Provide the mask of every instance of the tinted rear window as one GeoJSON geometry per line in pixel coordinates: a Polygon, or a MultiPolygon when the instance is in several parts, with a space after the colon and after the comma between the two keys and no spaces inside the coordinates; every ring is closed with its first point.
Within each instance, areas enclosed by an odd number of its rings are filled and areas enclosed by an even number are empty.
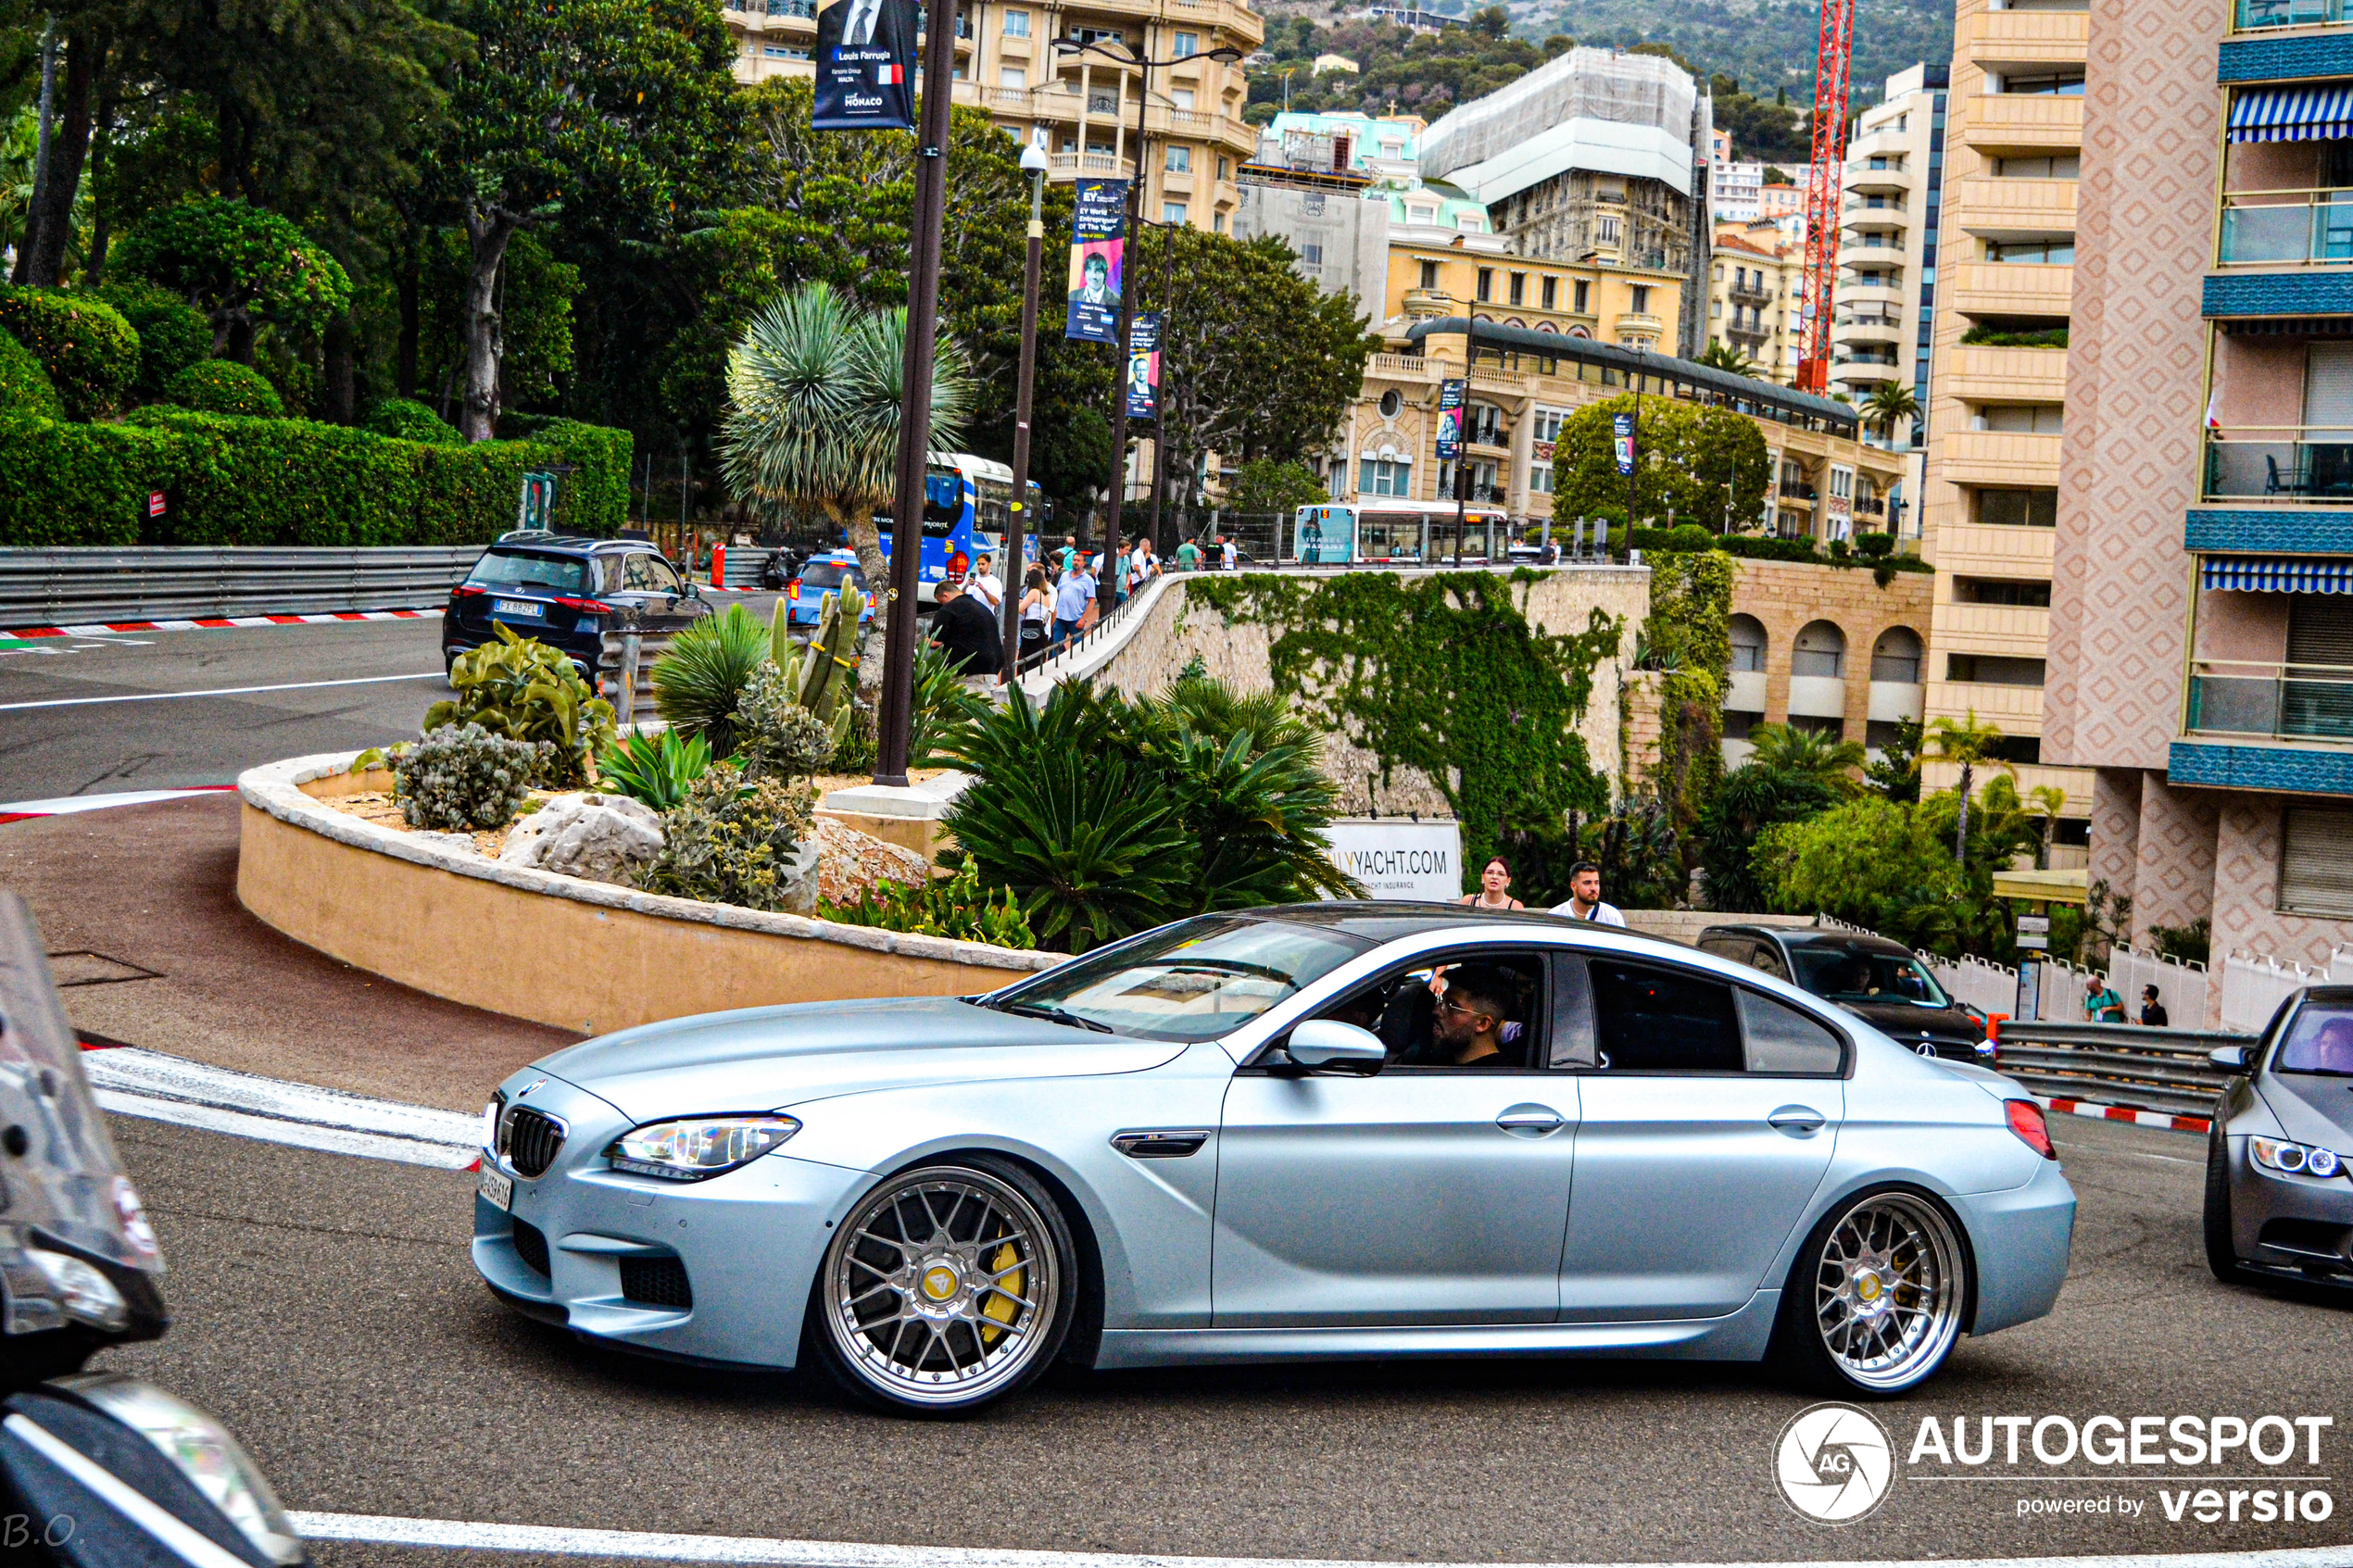
{"type": "Polygon", "coordinates": [[[511,550],[491,550],[478,561],[467,580],[469,583],[488,587],[506,587],[564,595],[583,595],[587,589],[587,561],[578,557],[562,557],[511,550]]]}
{"type": "Polygon", "coordinates": [[[862,571],[856,566],[832,562],[812,562],[803,569],[800,579],[804,587],[820,590],[831,590],[842,586],[846,577],[854,585],[862,587],[862,571]]]}
{"type": "Polygon", "coordinates": [[[1599,1044],[1605,1070],[1620,1073],[1690,1072],[1738,1074],[1744,1067],[1743,1042],[1731,986],[1701,976],[1595,959],[1590,965],[1599,1044]]]}

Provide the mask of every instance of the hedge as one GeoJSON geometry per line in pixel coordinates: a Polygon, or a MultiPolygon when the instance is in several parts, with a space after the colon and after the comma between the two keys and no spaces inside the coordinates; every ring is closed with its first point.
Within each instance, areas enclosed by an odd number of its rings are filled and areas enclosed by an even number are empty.
{"type": "Polygon", "coordinates": [[[395,396],[382,399],[373,404],[360,421],[361,427],[374,434],[437,445],[463,445],[463,435],[425,405],[413,399],[395,396]]]}
{"type": "Polygon", "coordinates": [[[1697,525],[1684,524],[1672,529],[1636,528],[1623,543],[1646,551],[1688,551],[1713,547],[1737,557],[1847,568],[1883,568],[1899,571],[1933,571],[1933,567],[1913,556],[1882,555],[1875,558],[1856,552],[1842,556],[1818,551],[1811,539],[1744,534],[1718,535],[1697,525]]]}
{"type": "Polygon", "coordinates": [[[83,420],[113,415],[140,370],[137,333],[113,307],[93,295],[55,289],[0,286],[0,327],[32,353],[43,367],[70,418],[83,420]]]}
{"type": "Polygon", "coordinates": [[[98,294],[122,316],[138,337],[139,369],[133,386],[136,402],[150,403],[162,399],[164,384],[181,370],[212,357],[216,334],[205,317],[182,299],[153,284],[135,280],[109,282],[98,294]]]}
{"type": "Polygon", "coordinates": [[[160,406],[139,410],[119,426],[25,420],[0,439],[0,546],[150,545],[344,546],[459,545],[486,542],[514,526],[522,474],[565,462],[579,465],[559,488],[557,527],[595,535],[616,533],[624,514],[632,441],[627,433],[575,424],[550,428],[539,441],[435,446],[308,420],[236,418],[160,406]],[[163,517],[146,517],[147,493],[160,489],[168,495],[163,517]]]}
{"type": "Polygon", "coordinates": [[[222,415],[278,420],[284,418],[284,404],[275,387],[258,370],[232,360],[208,359],[187,367],[170,378],[164,387],[165,401],[189,409],[222,415]]]}
{"type": "Polygon", "coordinates": [[[20,416],[60,420],[64,416],[63,406],[38,359],[11,335],[0,332],[0,420],[20,416]]]}

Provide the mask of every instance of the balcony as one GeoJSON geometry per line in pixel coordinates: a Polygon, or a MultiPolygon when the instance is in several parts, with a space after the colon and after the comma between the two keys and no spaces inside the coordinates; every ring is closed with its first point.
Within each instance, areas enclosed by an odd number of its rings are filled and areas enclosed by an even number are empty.
{"type": "Polygon", "coordinates": [[[1767,673],[1761,670],[1752,671],[1736,671],[1730,673],[1724,705],[1724,711],[1761,714],[1767,711],[1767,673]]]}
{"type": "Polygon", "coordinates": [[[2217,267],[2341,265],[2353,264],[2353,190],[2226,192],[2218,245],[2217,267]]]}
{"type": "Polygon", "coordinates": [[[2056,529],[2020,525],[1992,525],[1955,521],[1940,527],[1937,546],[1939,570],[1956,574],[2049,580],[2052,574],[2056,529]]]}
{"type": "Polygon", "coordinates": [[[1641,334],[1655,339],[1663,331],[1663,321],[1657,315],[1649,313],[1629,311],[1617,314],[1613,324],[1613,335],[1621,339],[1628,334],[1641,334]]]}
{"type": "MultiPolygon", "coordinates": [[[[2080,96],[2014,94],[1981,94],[1960,99],[1960,136],[1972,146],[1987,152],[2050,153],[2081,152],[2084,99],[2080,96]]],[[[2080,48],[2073,58],[2083,58],[2080,48]]]]}
{"type": "Polygon", "coordinates": [[[2353,19],[2353,6],[2345,0],[2235,0],[2233,17],[2233,31],[2243,32],[2305,27],[2336,26],[2353,19]]]}
{"type": "Polygon", "coordinates": [[[1993,722],[2008,734],[2039,734],[2044,709],[2044,687],[1987,683],[1940,681],[1930,683],[1925,709],[1931,716],[1959,719],[1972,712],[1982,721],[1993,722]]]}
{"type": "Polygon", "coordinates": [[[1909,191],[1911,184],[1910,170],[1895,167],[1870,168],[1868,157],[1861,157],[1850,147],[1849,158],[1843,172],[1842,182],[1847,190],[1859,194],[1889,194],[1909,191]]]}
{"type": "Polygon", "coordinates": [[[2046,608],[1948,603],[1933,607],[1931,641],[1938,650],[2001,657],[2035,659],[2046,657],[2050,611],[2046,608]]]}
{"type": "Polygon", "coordinates": [[[1906,208],[1893,203],[1874,206],[1866,200],[1847,203],[1842,220],[1843,226],[1859,232],[1881,231],[1900,232],[1909,227],[1910,220],[1906,208]]]}
{"type": "MultiPolygon", "coordinates": [[[[1953,307],[1970,317],[2018,317],[2060,319],[2070,315],[2073,268],[2066,264],[1977,261],[1961,263],[1948,268],[1953,307]]],[[[1943,305],[1948,296],[1940,290],[1938,304],[1943,305]]]]}
{"type": "Polygon", "coordinates": [[[1134,160],[1105,151],[1091,150],[1082,154],[1075,152],[1049,154],[1048,178],[1055,182],[1073,180],[1085,176],[1101,176],[1124,179],[1134,179],[1134,160]]]}
{"type": "Polygon", "coordinates": [[[1937,392],[1967,402],[1998,402],[2018,401],[2063,402],[2065,394],[2067,354],[2059,349],[1985,346],[1960,345],[1951,349],[1937,392]]]}
{"type": "Polygon", "coordinates": [[[1774,297],[1773,290],[1761,281],[1743,282],[1736,279],[1728,285],[1728,294],[1731,300],[1744,304],[1764,305],[1771,302],[1774,297]]]}
{"type": "Polygon", "coordinates": [[[2168,781],[2171,785],[2343,797],[2353,796],[2353,749],[2324,741],[2266,741],[2254,737],[2240,740],[2219,735],[2187,737],[2174,742],[2169,750],[2168,781]]]}
{"type": "Polygon", "coordinates": [[[1901,380],[1900,368],[1894,360],[1856,357],[1850,358],[1832,358],[1831,374],[1843,384],[1868,387],[1901,380]]]}
{"type": "MultiPolygon", "coordinates": [[[[1972,777],[1972,791],[1981,791],[1994,772],[2007,772],[2020,796],[2029,796],[2037,788],[2048,786],[2061,791],[2067,800],[2060,815],[2082,819],[2091,815],[2094,775],[2090,769],[2068,768],[2041,764],[2000,765],[1978,764],[1972,777]]],[[[1957,763],[1925,760],[1922,770],[1923,792],[1933,793],[1957,787],[1959,769],[1957,763]]]]}
{"type": "Polygon", "coordinates": [[[1771,329],[1761,325],[1754,326],[1731,324],[1722,327],[1723,335],[1736,345],[1751,350],[1763,344],[1771,333],[1771,329]]]}
{"type": "Polygon", "coordinates": [[[1951,482],[1967,485],[2049,487],[2057,483],[2062,436],[1985,431],[1952,431],[1945,435],[1942,476],[1951,482]]]}
{"type": "Polygon", "coordinates": [[[1843,719],[1845,713],[1846,684],[1843,677],[1793,674],[1790,681],[1789,713],[1794,717],[1843,719]]]}
{"type": "Polygon", "coordinates": [[[1920,684],[1874,680],[1869,684],[1868,718],[1872,722],[1919,721],[1923,715],[1925,687],[1920,684]]]}
{"type": "Polygon", "coordinates": [[[2079,64],[2086,60],[2088,39],[2088,11],[2006,10],[1979,11],[1961,21],[1957,39],[1957,53],[1973,61],[2009,64],[2079,64]]]}
{"type": "Polygon", "coordinates": [[[2077,226],[2077,181],[2063,179],[1997,178],[1967,182],[1957,190],[1952,208],[1952,224],[1969,234],[1999,238],[2013,235],[2072,233],[2077,226]]]}
{"type": "Polygon", "coordinates": [[[2271,740],[2322,741],[2353,746],[2353,668],[2238,660],[2196,659],[2192,662],[2183,724],[2183,735],[2213,734],[2271,740]]]}
{"type": "Polygon", "coordinates": [[[1377,377],[1390,380],[1422,383],[1435,380],[1435,362],[1423,356],[1382,352],[1372,354],[1368,359],[1365,374],[1369,378],[1377,377]]]}
{"type": "Polygon", "coordinates": [[[1858,313],[1833,317],[1833,341],[1843,343],[1896,344],[1902,342],[1902,321],[1894,312],[1858,313]]]}
{"type": "Polygon", "coordinates": [[[2300,427],[2230,427],[2206,432],[2202,497],[2205,501],[2256,502],[2267,505],[2353,508],[2353,431],[2300,427]]]}
{"type": "Polygon", "coordinates": [[[1404,291],[1402,301],[1404,315],[1413,319],[1438,319],[1460,314],[1459,303],[1447,291],[1417,288],[1404,291]]]}

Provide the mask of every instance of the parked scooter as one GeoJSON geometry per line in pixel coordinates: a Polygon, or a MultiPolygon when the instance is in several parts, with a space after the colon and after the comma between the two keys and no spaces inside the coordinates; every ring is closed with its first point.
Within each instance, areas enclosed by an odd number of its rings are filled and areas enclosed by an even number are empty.
{"type": "Polygon", "coordinates": [[[164,1265],[142,1203],[122,1168],[82,1068],[78,1045],[58,1001],[37,928],[21,898],[0,891],[0,1563],[56,1568],[290,1568],[309,1560],[270,1486],[233,1436],[213,1419],[147,1382],[83,1367],[107,1346],[158,1337],[170,1323],[157,1282],[164,1265]]]}

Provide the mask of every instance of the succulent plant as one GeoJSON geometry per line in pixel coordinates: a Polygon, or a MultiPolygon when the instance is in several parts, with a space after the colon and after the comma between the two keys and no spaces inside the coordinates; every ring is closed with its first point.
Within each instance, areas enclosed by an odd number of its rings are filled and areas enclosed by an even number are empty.
{"type": "Polygon", "coordinates": [[[664,847],[638,884],[654,892],[766,910],[781,909],[790,890],[783,876],[813,819],[810,793],[771,778],[748,780],[735,762],[715,762],[689,786],[685,801],[663,815],[664,847]]]}
{"type": "Polygon", "coordinates": [[[432,730],[395,757],[396,796],[405,823],[412,828],[458,831],[495,829],[513,821],[544,759],[543,746],[509,739],[468,721],[432,730]]]}
{"type": "Polygon", "coordinates": [[[458,657],[449,676],[459,696],[434,703],[425,715],[423,729],[429,734],[452,724],[472,723],[493,734],[546,747],[535,784],[560,788],[594,782],[594,757],[614,736],[615,716],[610,705],[596,695],[566,655],[560,650],[497,625],[497,639],[458,657]]]}

